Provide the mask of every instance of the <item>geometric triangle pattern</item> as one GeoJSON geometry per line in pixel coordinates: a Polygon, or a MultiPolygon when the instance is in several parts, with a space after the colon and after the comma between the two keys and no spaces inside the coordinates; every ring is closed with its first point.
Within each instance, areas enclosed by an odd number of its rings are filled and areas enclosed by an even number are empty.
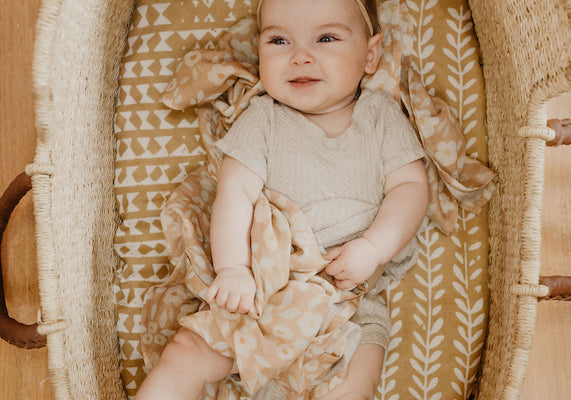
{"type": "Polygon", "coordinates": [[[132,398],[146,375],[140,348],[140,318],[144,295],[151,286],[164,282],[169,274],[168,252],[160,221],[160,212],[174,188],[183,181],[192,170],[204,164],[206,157],[200,141],[196,112],[192,109],[174,111],[161,104],[158,100],[184,54],[193,48],[213,48],[220,34],[239,19],[252,14],[252,3],[247,0],[226,0],[222,1],[204,0],[138,0],[135,10],[120,73],[120,83],[115,120],[116,148],[115,188],[117,208],[122,221],[115,235],[115,249],[121,259],[115,278],[115,293],[117,308],[117,326],[122,359],[121,374],[128,396],[132,398]]]}

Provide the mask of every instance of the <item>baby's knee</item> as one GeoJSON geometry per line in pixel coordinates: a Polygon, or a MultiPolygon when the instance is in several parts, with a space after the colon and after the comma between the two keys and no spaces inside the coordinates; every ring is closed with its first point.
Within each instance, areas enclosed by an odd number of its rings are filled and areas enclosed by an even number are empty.
{"type": "Polygon", "coordinates": [[[231,371],[233,364],[233,360],[212,349],[201,336],[183,327],[177,333],[169,344],[164,349],[160,362],[176,368],[187,371],[204,380],[204,383],[211,383],[216,382],[224,378],[231,371]]]}
{"type": "Polygon", "coordinates": [[[203,353],[209,349],[207,343],[197,334],[183,327],[175,335],[171,341],[165,348],[161,356],[161,360],[179,360],[183,359],[196,361],[203,353]]]}

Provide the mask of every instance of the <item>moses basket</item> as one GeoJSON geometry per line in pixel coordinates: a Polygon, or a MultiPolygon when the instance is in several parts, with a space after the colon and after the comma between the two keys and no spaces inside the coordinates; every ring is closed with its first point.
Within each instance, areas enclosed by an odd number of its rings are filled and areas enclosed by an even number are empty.
{"type": "MultiPolygon", "coordinates": [[[[136,5],[134,1],[87,0],[83,1],[44,0],[38,20],[33,70],[38,138],[35,159],[26,171],[31,177],[37,232],[37,250],[42,319],[37,330],[47,336],[51,380],[56,399],[122,399],[127,397],[120,371],[121,357],[117,338],[116,307],[113,281],[119,258],[114,247],[114,237],[120,223],[114,191],[116,148],[114,128],[121,65],[128,43],[128,35],[136,5]]],[[[524,381],[534,329],[538,299],[548,296],[549,288],[539,282],[541,239],[540,235],[545,143],[555,133],[546,127],[546,101],[571,89],[571,2],[563,0],[518,1],[470,0],[468,4],[477,38],[484,79],[489,167],[498,174],[497,187],[490,204],[487,221],[489,225],[489,308],[487,329],[475,394],[481,400],[517,399],[524,381]]],[[[216,7],[230,2],[208,1],[207,7],[216,7]]]]}

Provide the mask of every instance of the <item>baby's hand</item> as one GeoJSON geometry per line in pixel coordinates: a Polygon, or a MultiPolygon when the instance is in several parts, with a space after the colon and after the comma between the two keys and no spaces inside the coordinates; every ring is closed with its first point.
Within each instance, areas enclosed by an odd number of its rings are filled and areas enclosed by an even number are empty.
{"type": "Polygon", "coordinates": [[[370,278],[379,266],[379,257],[377,249],[366,239],[362,237],[350,241],[341,246],[334,248],[324,255],[324,259],[331,261],[324,271],[334,277],[336,286],[341,289],[350,289],[370,278]]]}
{"type": "Polygon", "coordinates": [[[215,303],[231,312],[239,312],[244,314],[249,312],[253,306],[256,287],[252,273],[249,267],[240,265],[220,269],[217,273],[216,277],[206,292],[205,299],[210,304],[215,303]]]}

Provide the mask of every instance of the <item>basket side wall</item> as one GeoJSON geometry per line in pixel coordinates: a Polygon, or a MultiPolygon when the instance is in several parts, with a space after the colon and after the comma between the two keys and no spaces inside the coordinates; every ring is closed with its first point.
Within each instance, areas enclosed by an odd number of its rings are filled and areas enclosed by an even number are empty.
{"type": "Polygon", "coordinates": [[[119,69],[134,3],[130,1],[85,0],[80,2],[65,0],[45,0],[38,22],[34,66],[38,144],[34,161],[35,198],[37,214],[47,215],[48,220],[35,219],[41,230],[51,238],[38,237],[38,252],[40,285],[42,289],[42,314],[52,319],[64,321],[65,330],[48,334],[48,356],[55,398],[108,399],[123,399],[124,395],[118,367],[120,361],[115,321],[114,299],[112,281],[118,260],[113,249],[113,237],[118,224],[113,188],[114,174],[115,144],[113,129],[114,110],[118,88],[119,69]]]}
{"type": "Polygon", "coordinates": [[[493,1],[471,0],[470,4],[481,49],[487,96],[487,116],[490,164],[499,176],[498,189],[491,203],[490,216],[490,282],[491,296],[489,329],[480,388],[480,399],[517,399],[524,380],[534,327],[537,298],[533,296],[517,296],[513,294],[514,285],[538,285],[540,254],[541,197],[543,185],[544,140],[540,138],[523,138],[521,127],[544,128],[546,123],[545,104],[547,100],[571,89],[569,68],[571,39],[569,20],[569,5],[560,0],[525,0],[493,1]]]}

